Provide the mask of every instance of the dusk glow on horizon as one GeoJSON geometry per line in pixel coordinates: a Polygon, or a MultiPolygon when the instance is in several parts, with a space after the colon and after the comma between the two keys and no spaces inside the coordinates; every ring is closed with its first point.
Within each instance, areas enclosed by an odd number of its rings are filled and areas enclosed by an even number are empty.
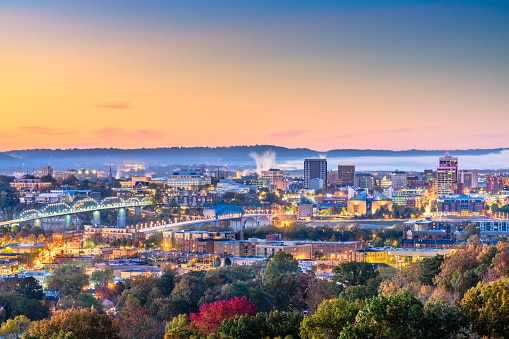
{"type": "Polygon", "coordinates": [[[501,1],[221,1],[165,1],[157,2],[123,1],[0,1],[0,73],[1,151],[40,148],[131,148],[256,145],[266,144],[323,151],[334,149],[442,149],[509,148],[509,2],[501,1]]]}

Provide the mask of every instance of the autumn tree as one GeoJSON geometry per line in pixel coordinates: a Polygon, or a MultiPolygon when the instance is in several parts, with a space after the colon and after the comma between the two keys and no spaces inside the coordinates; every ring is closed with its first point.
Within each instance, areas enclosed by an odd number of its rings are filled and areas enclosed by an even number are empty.
{"type": "Polygon", "coordinates": [[[216,333],[221,325],[222,321],[225,319],[233,318],[236,314],[241,315],[245,314],[253,316],[256,314],[256,305],[249,302],[245,296],[241,298],[234,297],[233,299],[226,301],[220,301],[208,304],[206,303],[201,305],[198,313],[190,313],[190,319],[191,323],[190,325],[191,329],[195,329],[202,333],[216,333]]]}
{"type": "Polygon", "coordinates": [[[501,280],[489,283],[480,282],[466,293],[462,300],[461,306],[471,323],[472,327],[479,335],[494,338],[505,338],[509,332],[509,279],[503,279],[501,280]]]}
{"type": "Polygon", "coordinates": [[[478,259],[478,256],[481,251],[481,247],[476,244],[460,249],[451,255],[446,257],[440,267],[440,271],[433,279],[433,283],[438,286],[444,286],[449,291],[457,293],[460,299],[468,289],[476,285],[477,282],[481,279],[476,272],[476,269],[480,263],[478,259]]]}
{"type": "Polygon", "coordinates": [[[305,301],[307,308],[308,314],[313,314],[317,309],[320,304],[325,300],[333,298],[334,294],[333,288],[329,282],[325,280],[314,277],[308,283],[306,287],[305,296],[305,301]]]}
{"type": "Polygon", "coordinates": [[[139,307],[128,310],[130,312],[122,312],[117,319],[120,329],[120,337],[124,339],[149,338],[158,339],[162,339],[164,335],[164,328],[163,323],[158,321],[152,317],[148,309],[139,307]]]}
{"type": "Polygon", "coordinates": [[[12,319],[8,319],[0,328],[0,335],[2,338],[11,339],[21,338],[23,333],[27,332],[31,322],[27,317],[23,315],[19,315],[12,319]]]}
{"type": "Polygon", "coordinates": [[[51,319],[40,320],[32,323],[28,331],[31,338],[50,338],[54,335],[56,336],[60,334],[71,333],[78,339],[102,338],[107,339],[115,339],[119,338],[119,328],[117,323],[107,315],[99,313],[95,310],[75,308],[64,311],[59,311],[55,312],[51,319]]]}
{"type": "Polygon", "coordinates": [[[406,291],[416,298],[423,302],[427,300],[433,291],[433,287],[421,284],[420,278],[422,274],[422,266],[418,263],[413,263],[400,269],[393,269],[391,275],[388,275],[389,269],[383,269],[385,277],[384,277],[380,284],[378,291],[383,297],[388,297],[394,294],[400,294],[406,291]]]}

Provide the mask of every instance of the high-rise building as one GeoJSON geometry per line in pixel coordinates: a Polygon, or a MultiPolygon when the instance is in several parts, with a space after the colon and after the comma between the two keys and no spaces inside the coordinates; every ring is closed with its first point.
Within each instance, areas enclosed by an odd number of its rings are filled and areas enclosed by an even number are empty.
{"type": "Polygon", "coordinates": [[[372,174],[368,173],[357,173],[355,176],[355,186],[359,188],[369,190],[373,190],[374,186],[374,179],[372,174]]]}
{"type": "Polygon", "coordinates": [[[341,186],[354,186],[355,184],[355,165],[338,165],[338,185],[341,186]]]}
{"type": "Polygon", "coordinates": [[[391,175],[392,187],[395,189],[406,188],[407,184],[407,173],[403,171],[393,171],[391,175]]]}
{"type": "Polygon", "coordinates": [[[464,187],[468,189],[475,188],[473,189],[478,188],[478,176],[477,172],[471,171],[466,171],[464,170],[459,172],[459,176],[458,181],[462,183],[464,187]]]}
{"type": "Polygon", "coordinates": [[[338,182],[338,173],[337,171],[329,170],[327,180],[329,184],[332,187],[336,186],[338,182]]]}
{"type": "Polygon", "coordinates": [[[311,179],[323,179],[323,187],[327,187],[327,159],[305,159],[304,164],[304,188],[309,188],[311,179]]]}
{"type": "Polygon", "coordinates": [[[454,193],[457,186],[458,178],[458,157],[453,157],[448,154],[445,156],[439,158],[439,163],[436,174],[437,176],[437,196],[452,194],[454,193]]]}

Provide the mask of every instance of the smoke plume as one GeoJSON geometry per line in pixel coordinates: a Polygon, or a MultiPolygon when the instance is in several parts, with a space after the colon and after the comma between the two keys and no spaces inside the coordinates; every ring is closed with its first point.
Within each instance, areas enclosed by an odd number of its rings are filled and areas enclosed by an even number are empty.
{"type": "Polygon", "coordinates": [[[275,167],[276,163],[275,161],[276,155],[274,151],[270,150],[262,154],[261,155],[255,152],[253,152],[249,153],[249,156],[254,159],[256,166],[256,171],[258,175],[261,175],[261,172],[275,167]]]}

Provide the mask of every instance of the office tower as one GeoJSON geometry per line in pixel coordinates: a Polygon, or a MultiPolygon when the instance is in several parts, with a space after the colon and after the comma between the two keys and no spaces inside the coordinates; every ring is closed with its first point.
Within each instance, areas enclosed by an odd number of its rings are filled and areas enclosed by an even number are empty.
{"type": "Polygon", "coordinates": [[[337,171],[329,170],[327,180],[331,188],[337,185],[338,183],[338,173],[337,171]]]}
{"type": "Polygon", "coordinates": [[[457,178],[458,168],[458,158],[450,156],[447,153],[446,156],[439,158],[439,163],[436,174],[437,176],[437,194],[438,196],[450,194],[454,193],[458,182],[457,178]]]}
{"type": "Polygon", "coordinates": [[[462,170],[464,171],[460,171],[458,181],[462,183],[464,187],[469,189],[472,188],[478,188],[478,176],[477,172],[472,171],[468,171],[462,170]]]}
{"type": "Polygon", "coordinates": [[[392,187],[395,189],[406,188],[407,184],[407,173],[402,171],[393,171],[391,175],[392,187]]]}
{"type": "Polygon", "coordinates": [[[355,184],[355,165],[338,165],[338,185],[341,186],[354,186],[355,184]]]}
{"type": "Polygon", "coordinates": [[[374,186],[374,176],[369,173],[357,173],[355,176],[355,186],[359,188],[369,190],[373,190],[374,186]]]}
{"type": "Polygon", "coordinates": [[[304,164],[304,188],[309,188],[311,179],[323,179],[323,187],[326,188],[327,186],[327,159],[305,159],[304,164]]]}

